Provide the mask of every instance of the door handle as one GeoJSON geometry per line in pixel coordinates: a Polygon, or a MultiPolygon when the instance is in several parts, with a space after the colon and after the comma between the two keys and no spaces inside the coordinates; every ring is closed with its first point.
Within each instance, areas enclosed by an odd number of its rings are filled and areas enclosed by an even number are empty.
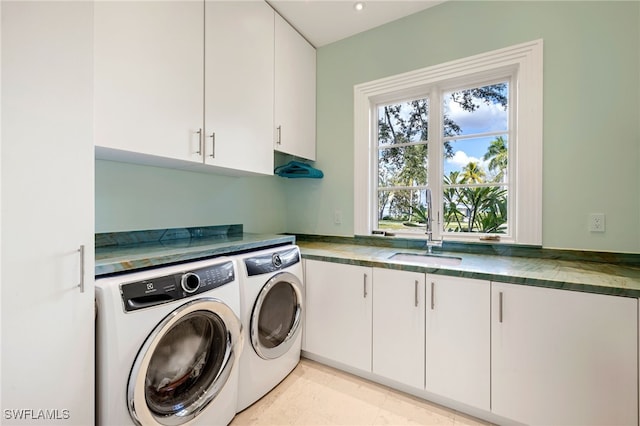
{"type": "Polygon", "coordinates": [[[417,307],[418,307],[419,301],[419,297],[418,293],[419,291],[418,287],[419,283],[418,280],[415,280],[414,293],[414,306],[417,307]]]}
{"type": "Polygon", "coordinates": [[[363,297],[366,298],[367,296],[367,275],[365,272],[364,276],[363,285],[363,297]]]}
{"type": "Polygon", "coordinates": [[[435,304],[434,296],[435,294],[435,283],[433,282],[431,282],[431,310],[434,310],[435,304]]]}
{"type": "Polygon", "coordinates": [[[84,293],[85,289],[85,246],[80,244],[80,248],[78,250],[80,258],[80,281],[78,285],[79,289],[80,289],[80,293],[84,293]]]}
{"type": "Polygon", "coordinates": [[[215,132],[212,132],[209,136],[212,140],[212,152],[210,155],[211,158],[215,158],[215,146],[216,141],[215,136],[215,132]]]}
{"type": "Polygon", "coordinates": [[[202,128],[200,128],[194,133],[198,134],[198,150],[195,152],[199,155],[202,155],[203,143],[202,132],[202,128]]]}

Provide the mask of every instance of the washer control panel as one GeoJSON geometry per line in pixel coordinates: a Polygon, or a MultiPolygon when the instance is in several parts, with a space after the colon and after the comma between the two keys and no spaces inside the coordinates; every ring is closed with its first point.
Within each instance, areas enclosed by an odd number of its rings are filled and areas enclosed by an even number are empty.
{"type": "Polygon", "coordinates": [[[194,270],[186,270],[182,272],[129,283],[121,284],[120,289],[125,312],[129,312],[150,307],[203,293],[229,283],[235,280],[233,261],[229,261],[194,270]]]}
{"type": "Polygon", "coordinates": [[[195,293],[199,288],[201,283],[199,275],[195,273],[189,272],[182,275],[181,280],[181,286],[184,291],[188,293],[195,293]]]}
{"type": "Polygon", "coordinates": [[[257,275],[275,272],[300,262],[300,255],[297,247],[291,248],[271,253],[245,259],[244,263],[246,267],[248,276],[252,276],[257,275]]]}

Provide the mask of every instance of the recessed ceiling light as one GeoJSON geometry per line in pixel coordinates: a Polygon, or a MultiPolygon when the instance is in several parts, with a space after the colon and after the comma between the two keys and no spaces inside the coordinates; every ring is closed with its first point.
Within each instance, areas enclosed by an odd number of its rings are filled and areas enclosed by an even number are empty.
{"type": "Polygon", "coordinates": [[[356,2],[354,5],[354,9],[359,12],[360,10],[361,12],[364,8],[364,3],[362,2],[356,2]]]}

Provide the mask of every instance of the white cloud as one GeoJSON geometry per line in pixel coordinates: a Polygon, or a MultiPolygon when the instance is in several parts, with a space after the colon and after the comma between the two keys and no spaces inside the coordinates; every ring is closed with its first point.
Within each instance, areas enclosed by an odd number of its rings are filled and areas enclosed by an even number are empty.
{"type": "Polygon", "coordinates": [[[488,169],[488,160],[484,161],[481,159],[475,157],[469,156],[463,151],[456,151],[452,157],[446,159],[446,163],[452,166],[456,169],[461,169],[465,167],[468,163],[473,162],[478,163],[486,172],[488,169]]]}
{"type": "Polygon", "coordinates": [[[461,167],[465,166],[470,162],[476,162],[482,164],[482,161],[479,159],[474,157],[470,157],[463,151],[456,151],[451,159],[450,157],[446,161],[451,164],[461,167]]]}
{"type": "Polygon", "coordinates": [[[463,110],[459,104],[449,99],[446,107],[448,116],[456,123],[460,126],[464,134],[480,132],[500,131],[507,129],[507,123],[508,113],[498,104],[486,104],[480,101],[479,107],[476,111],[470,112],[463,110]]]}

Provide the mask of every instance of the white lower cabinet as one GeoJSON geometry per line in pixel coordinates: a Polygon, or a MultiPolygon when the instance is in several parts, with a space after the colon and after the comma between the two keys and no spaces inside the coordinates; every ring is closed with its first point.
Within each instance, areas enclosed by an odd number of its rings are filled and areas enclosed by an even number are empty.
{"type": "Polygon", "coordinates": [[[419,389],[424,389],[425,349],[425,293],[424,288],[425,274],[421,273],[373,268],[373,373],[419,389]]]}
{"type": "Polygon", "coordinates": [[[305,280],[306,306],[304,350],[339,363],[365,371],[371,371],[372,288],[371,284],[372,268],[309,260],[305,260],[305,280]]]}
{"type": "Polygon", "coordinates": [[[473,279],[448,277],[437,275],[427,275],[426,287],[428,304],[426,310],[426,390],[486,411],[490,411],[490,304],[491,282],[473,279]]]}
{"type": "Polygon", "coordinates": [[[402,385],[403,390],[415,389],[415,395],[437,395],[481,411],[498,419],[533,425],[637,425],[639,400],[638,317],[638,299],[435,275],[305,260],[306,300],[306,321],[304,351],[361,371],[365,377],[375,380],[389,379],[402,385]]]}
{"type": "Polygon", "coordinates": [[[495,414],[527,424],[540,425],[638,425],[638,303],[637,299],[498,283],[492,283],[492,410],[495,414]]]}

